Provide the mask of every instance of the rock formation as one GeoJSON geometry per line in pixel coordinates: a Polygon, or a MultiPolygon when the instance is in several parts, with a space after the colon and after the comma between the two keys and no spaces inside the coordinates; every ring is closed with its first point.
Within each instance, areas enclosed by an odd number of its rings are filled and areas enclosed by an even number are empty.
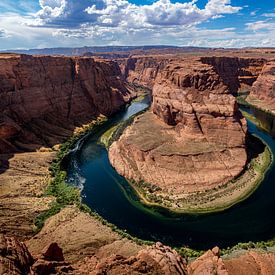
{"type": "Polygon", "coordinates": [[[120,67],[123,75],[126,80],[130,83],[141,85],[149,88],[153,87],[155,79],[159,71],[162,70],[169,61],[166,57],[161,56],[151,57],[138,56],[138,57],[129,58],[125,60],[120,60],[120,67]]]}
{"type": "Polygon", "coordinates": [[[145,182],[151,184],[154,192],[160,195],[169,194],[174,198],[181,196],[185,193],[201,191],[221,185],[236,177],[243,169],[246,163],[246,151],[245,147],[246,131],[246,123],[238,110],[235,99],[231,94],[228,87],[212,65],[202,63],[200,59],[193,59],[188,60],[172,61],[159,72],[154,82],[153,93],[153,101],[151,111],[135,119],[133,125],[128,128],[118,141],[111,146],[109,153],[111,162],[118,172],[129,179],[133,179],[137,182],[145,182]]]}
{"type": "Polygon", "coordinates": [[[121,80],[121,73],[118,64],[112,61],[95,61],[91,58],[79,58],[18,55],[0,55],[0,152],[6,152],[17,151],[18,149],[29,150],[45,146],[51,146],[71,135],[74,128],[83,124],[100,114],[107,116],[111,115],[125,105],[131,97],[130,93],[121,80]]]}
{"type": "Polygon", "coordinates": [[[103,259],[96,260],[91,258],[87,258],[83,263],[79,263],[75,268],[76,270],[76,274],[91,274],[89,273],[92,269],[94,274],[161,274],[165,274],[169,275],[176,274],[186,274],[187,262],[178,253],[167,246],[165,246],[160,243],[156,243],[156,245],[140,250],[137,255],[126,258],[118,255],[114,255],[110,257],[103,259]]]}
{"type": "Polygon", "coordinates": [[[223,79],[224,84],[228,86],[231,93],[236,95],[239,90],[249,90],[252,85],[256,80],[260,73],[263,67],[266,62],[266,60],[262,58],[251,58],[229,57],[217,57],[214,56],[210,57],[202,57],[201,61],[206,64],[212,65],[214,69],[219,75],[223,79]]]}
{"type": "Polygon", "coordinates": [[[13,237],[7,237],[1,234],[0,235],[0,274],[7,275],[12,274],[16,275],[25,274],[29,274],[30,270],[30,266],[33,264],[34,260],[32,256],[29,252],[26,246],[13,237]]]}
{"type": "Polygon", "coordinates": [[[110,257],[98,258],[94,256],[87,257],[83,260],[75,263],[64,261],[62,250],[55,242],[44,248],[45,252],[36,257],[31,255],[24,243],[20,242],[14,237],[9,238],[0,234],[0,274],[6,275],[11,274],[31,274],[35,275],[58,274],[72,274],[76,275],[95,274],[119,274],[124,275],[129,274],[133,274],[186,275],[197,275],[201,274],[212,275],[245,275],[249,274],[262,275],[270,275],[274,274],[274,270],[275,258],[274,254],[260,252],[253,250],[247,252],[237,257],[221,258],[219,248],[216,247],[206,252],[200,257],[189,263],[174,250],[160,243],[154,245],[143,249],[133,256],[128,257],[120,256],[117,252],[110,257]]]}
{"type": "Polygon", "coordinates": [[[269,110],[275,113],[275,61],[268,61],[264,66],[259,76],[252,86],[251,92],[249,96],[248,101],[257,106],[261,108],[269,110]]]}

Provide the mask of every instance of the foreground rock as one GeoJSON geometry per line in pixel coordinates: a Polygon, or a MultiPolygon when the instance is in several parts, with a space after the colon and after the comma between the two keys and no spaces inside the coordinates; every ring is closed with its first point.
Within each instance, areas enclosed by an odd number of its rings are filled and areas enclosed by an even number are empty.
{"type": "Polygon", "coordinates": [[[158,243],[151,247],[139,251],[137,255],[127,258],[119,255],[115,255],[111,257],[97,260],[90,258],[85,259],[85,261],[75,266],[76,274],[144,274],[186,274],[186,270],[187,264],[185,260],[175,251],[168,247],[161,244],[162,243],[158,243]]]}
{"type": "Polygon", "coordinates": [[[170,248],[159,243],[149,247],[142,249],[130,256],[123,256],[114,251],[111,255],[95,255],[87,257],[74,263],[64,260],[62,250],[57,243],[51,243],[44,248],[44,252],[35,257],[31,255],[24,243],[19,242],[16,238],[9,238],[0,234],[0,274],[35,274],[39,275],[56,274],[73,274],[77,275],[84,274],[126,274],[157,274],[169,275],[182,274],[197,275],[201,274],[210,275],[245,275],[249,274],[256,275],[272,275],[275,271],[275,258],[274,254],[258,252],[254,250],[248,252],[237,257],[225,258],[221,258],[218,246],[208,251],[197,259],[189,263],[175,251],[170,248]]]}
{"type": "Polygon", "coordinates": [[[5,274],[7,275],[12,274],[16,275],[25,274],[30,274],[30,268],[34,261],[33,257],[32,257],[27,248],[23,243],[19,242],[16,238],[12,237],[8,237],[0,234],[0,275],[5,274]]]}
{"type": "Polygon", "coordinates": [[[110,161],[120,174],[139,183],[144,182],[151,185],[148,190],[152,193],[166,194],[175,199],[182,199],[186,193],[203,191],[223,185],[240,174],[247,162],[246,149],[246,122],[238,110],[235,98],[231,95],[228,87],[212,66],[195,59],[187,61],[172,61],[162,70],[158,74],[153,89],[153,102],[151,111],[135,119],[134,123],[126,130],[119,140],[112,145],[109,151],[110,161]]]}
{"type": "Polygon", "coordinates": [[[127,257],[134,255],[143,247],[131,241],[124,239],[110,228],[99,221],[97,219],[86,213],[81,212],[77,207],[72,206],[65,208],[58,214],[48,219],[40,232],[26,242],[27,245],[32,254],[39,258],[43,252],[44,253],[45,247],[49,247],[53,242],[57,243],[62,248],[65,259],[74,262],[78,261],[86,257],[95,255],[99,258],[104,258],[117,253],[115,252],[120,251],[120,255],[127,257]]]}

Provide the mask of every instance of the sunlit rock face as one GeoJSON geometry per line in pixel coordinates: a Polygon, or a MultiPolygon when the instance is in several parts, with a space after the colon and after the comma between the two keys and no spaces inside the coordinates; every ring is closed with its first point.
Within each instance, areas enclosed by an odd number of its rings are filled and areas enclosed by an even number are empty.
{"type": "MultiPolygon", "coordinates": [[[[249,98],[252,100],[259,100],[258,104],[264,108],[271,110],[275,113],[275,61],[270,61],[265,64],[265,65],[262,69],[262,70],[259,76],[252,86],[251,92],[249,98]]],[[[253,102],[256,103],[258,102],[253,102]]]]}

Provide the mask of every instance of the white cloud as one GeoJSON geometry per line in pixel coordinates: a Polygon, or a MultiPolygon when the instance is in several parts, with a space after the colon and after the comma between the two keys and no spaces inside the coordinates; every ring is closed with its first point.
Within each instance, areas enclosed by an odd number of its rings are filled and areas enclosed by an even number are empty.
{"type": "Polygon", "coordinates": [[[241,8],[242,7],[234,7],[230,5],[231,1],[229,0],[209,0],[205,7],[205,11],[214,15],[217,14],[229,14],[238,12],[241,8]]]}
{"type": "Polygon", "coordinates": [[[239,34],[235,28],[226,28],[220,29],[216,28],[208,29],[202,27],[201,23],[225,16],[232,13],[236,13],[242,8],[232,6],[230,0],[209,0],[204,8],[198,7],[195,0],[185,3],[177,3],[167,0],[149,1],[147,5],[136,5],[124,0],[40,0],[40,10],[34,14],[21,15],[14,13],[0,14],[0,27],[6,30],[7,37],[1,40],[0,48],[21,48],[54,47],[58,46],[71,47],[89,45],[149,45],[166,44],[217,47],[270,46],[275,46],[274,24],[270,20],[266,20],[247,23],[245,31],[239,34]]]}
{"type": "Polygon", "coordinates": [[[145,27],[187,25],[200,23],[211,18],[216,18],[221,15],[235,13],[239,11],[242,7],[234,7],[230,5],[231,0],[209,0],[204,9],[197,8],[196,0],[185,3],[173,3],[169,0],[159,0],[147,5],[135,5],[126,0],[93,0],[89,1],[83,0],[40,0],[41,10],[36,15],[33,25],[40,25],[56,27],[78,27],[84,24],[108,26],[110,27],[125,26],[133,28],[141,28],[145,27]]]}
{"type": "Polygon", "coordinates": [[[262,14],[262,16],[267,17],[275,17],[275,13],[266,13],[262,14]]]}
{"type": "Polygon", "coordinates": [[[7,33],[5,29],[0,29],[0,38],[6,38],[7,37],[7,33]]]}
{"type": "Polygon", "coordinates": [[[275,29],[275,23],[266,21],[255,21],[257,22],[246,23],[247,29],[248,30],[256,31],[263,30],[271,30],[275,29]]]}
{"type": "Polygon", "coordinates": [[[257,10],[250,12],[251,17],[252,16],[255,16],[257,12],[257,10]]]}

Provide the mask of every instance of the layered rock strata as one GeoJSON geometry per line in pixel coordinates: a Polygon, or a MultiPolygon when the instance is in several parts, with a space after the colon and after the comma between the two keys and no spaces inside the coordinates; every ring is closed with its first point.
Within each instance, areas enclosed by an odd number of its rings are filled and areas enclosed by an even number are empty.
{"type": "Polygon", "coordinates": [[[263,67],[267,60],[262,58],[251,58],[229,57],[217,57],[213,56],[211,57],[202,57],[201,61],[206,64],[212,65],[214,69],[219,75],[223,79],[224,84],[228,86],[231,93],[236,95],[239,90],[243,91],[249,91],[251,87],[258,77],[263,67]]]}
{"type": "Polygon", "coordinates": [[[120,68],[116,62],[108,61],[102,61],[98,62],[91,58],[79,58],[41,56],[15,55],[0,55],[0,153],[21,150],[32,150],[43,146],[51,146],[63,140],[72,134],[73,129],[101,114],[109,116],[116,112],[128,102],[131,96],[129,91],[125,86],[121,78],[120,68]]]}
{"type": "Polygon", "coordinates": [[[164,56],[151,56],[147,57],[141,56],[130,58],[124,60],[120,60],[120,67],[125,80],[126,80],[130,83],[136,84],[144,86],[148,88],[152,88],[155,80],[159,71],[160,71],[169,63],[170,59],[164,56]]]}
{"type": "Polygon", "coordinates": [[[245,144],[246,138],[246,123],[238,110],[235,99],[230,93],[228,86],[224,84],[223,80],[217,73],[213,66],[203,63],[198,59],[188,59],[190,60],[172,61],[158,73],[153,89],[153,102],[151,111],[135,119],[133,125],[126,129],[120,139],[111,146],[109,153],[111,162],[118,172],[129,179],[150,184],[151,193],[170,195],[174,198],[180,199],[185,194],[192,192],[202,191],[219,186],[226,183],[238,175],[243,169],[247,160],[245,144]]]}
{"type": "Polygon", "coordinates": [[[262,70],[259,76],[253,85],[249,96],[248,101],[257,107],[273,112],[275,115],[275,61],[270,61],[265,64],[265,65],[262,69],[262,70]]]}

